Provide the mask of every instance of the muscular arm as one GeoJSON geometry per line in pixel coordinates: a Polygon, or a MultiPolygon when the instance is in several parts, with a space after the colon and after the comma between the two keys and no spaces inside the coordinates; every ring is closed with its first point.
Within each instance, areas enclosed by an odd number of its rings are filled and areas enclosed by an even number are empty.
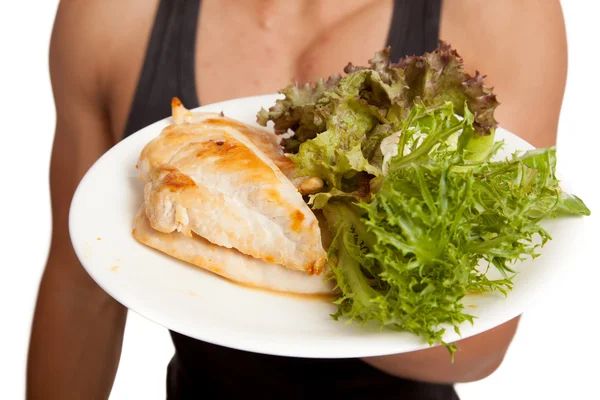
{"type": "MultiPolygon", "coordinates": [[[[524,1],[445,0],[442,15],[441,38],[457,49],[472,74],[476,69],[486,76],[486,83],[494,87],[500,104],[495,114],[500,126],[522,137],[536,147],[553,146],[556,142],[559,116],[566,82],[567,62],[567,51],[565,27],[559,1],[532,0],[524,1]]],[[[515,318],[499,327],[457,342],[458,350],[455,356],[455,363],[451,365],[447,350],[443,347],[397,355],[364,359],[370,365],[394,375],[418,380],[443,383],[471,382],[485,378],[499,367],[516,332],[519,318],[515,318]]]]}
{"type": "Polygon", "coordinates": [[[111,145],[111,138],[103,107],[101,69],[99,45],[93,38],[98,36],[93,16],[93,7],[85,2],[63,1],[59,7],[50,46],[50,72],[57,114],[57,124],[51,159],[50,179],[53,225],[51,248],[46,267],[40,284],[31,337],[27,370],[27,398],[33,400],[104,399],[108,398],[117,369],[126,317],[126,309],[112,299],[93,282],[79,263],[71,244],[68,229],[68,216],[71,199],[80,180],[88,169],[111,145]]]}

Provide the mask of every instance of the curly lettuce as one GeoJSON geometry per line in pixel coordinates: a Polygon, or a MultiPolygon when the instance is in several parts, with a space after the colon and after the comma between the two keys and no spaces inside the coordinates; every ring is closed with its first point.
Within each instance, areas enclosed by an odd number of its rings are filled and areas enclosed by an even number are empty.
{"type": "Polygon", "coordinates": [[[325,189],[308,197],[310,208],[322,210],[333,238],[328,254],[332,277],[336,282],[339,293],[335,318],[345,318],[362,323],[374,321],[387,328],[411,332],[422,337],[430,344],[443,343],[452,353],[456,346],[443,342],[443,335],[448,325],[460,334],[460,324],[474,320],[465,310],[462,300],[467,293],[497,291],[507,295],[511,290],[515,262],[528,257],[539,257],[538,249],[551,239],[540,223],[546,219],[564,215],[588,216],[591,212],[580,198],[563,191],[555,174],[556,153],[553,147],[514,154],[504,160],[491,161],[503,143],[495,141],[496,120],[493,113],[498,104],[495,94],[484,85],[482,74],[468,75],[457,52],[444,43],[434,52],[390,62],[388,48],[376,53],[367,67],[347,66],[343,77],[339,75],[304,86],[293,85],[281,91],[286,96],[268,110],[262,109],[257,116],[259,124],[274,123],[276,134],[295,133],[281,142],[301,176],[317,176],[323,179],[325,189]],[[498,270],[503,278],[491,280],[486,273],[491,268],[498,270]]]}
{"type": "Polygon", "coordinates": [[[468,293],[498,291],[506,295],[512,289],[513,263],[528,257],[539,257],[538,248],[552,238],[539,223],[558,214],[590,215],[590,211],[578,197],[563,193],[555,176],[555,148],[550,148],[531,151],[497,162],[466,163],[459,148],[440,146],[432,153],[402,163],[403,155],[391,160],[399,166],[385,176],[379,189],[370,200],[350,203],[331,201],[323,209],[334,238],[329,249],[331,268],[341,294],[336,301],[338,309],[335,319],[343,317],[362,323],[376,321],[384,327],[417,334],[432,344],[442,343],[453,353],[457,346],[443,342],[444,326],[451,326],[460,334],[460,325],[465,322],[473,323],[473,316],[466,312],[462,300],[468,293]],[[487,276],[488,268],[495,268],[502,273],[503,279],[490,280],[487,276]]]}
{"type": "Polygon", "coordinates": [[[483,85],[483,77],[478,73],[473,77],[464,72],[462,60],[454,49],[443,43],[437,50],[419,57],[408,57],[394,64],[389,61],[390,48],[376,53],[367,67],[359,67],[349,64],[345,69],[346,76],[335,75],[326,80],[321,79],[314,84],[291,85],[281,91],[286,97],[277,100],[269,110],[261,109],[256,117],[259,124],[266,126],[268,122],[273,122],[276,134],[287,134],[290,129],[294,133],[292,137],[285,137],[282,141],[285,150],[296,164],[299,176],[318,176],[325,182],[325,190],[352,191],[356,183],[352,181],[363,172],[375,177],[383,175],[381,144],[386,138],[406,127],[406,120],[412,118],[414,106],[422,107],[419,112],[452,104],[456,116],[465,117],[465,110],[473,115],[473,128],[471,134],[462,136],[463,145],[472,149],[472,159],[482,159],[491,151],[496,125],[493,113],[498,103],[492,91],[483,85]]]}

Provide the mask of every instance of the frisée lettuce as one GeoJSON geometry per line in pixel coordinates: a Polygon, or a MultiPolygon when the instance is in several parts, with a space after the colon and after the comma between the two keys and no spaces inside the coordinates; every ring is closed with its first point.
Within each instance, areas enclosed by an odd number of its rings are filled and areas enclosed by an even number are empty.
{"type": "Polygon", "coordinates": [[[331,275],[338,288],[336,319],[342,317],[362,323],[373,321],[384,327],[417,334],[432,344],[445,344],[452,354],[456,347],[442,340],[446,327],[451,327],[460,334],[460,324],[475,321],[464,309],[463,299],[468,293],[498,291],[507,295],[512,288],[513,264],[527,257],[539,257],[538,249],[552,238],[541,226],[542,220],[560,215],[590,215],[590,211],[578,196],[563,192],[556,176],[556,151],[554,147],[515,153],[501,161],[493,158],[503,144],[495,139],[496,122],[493,113],[498,104],[492,91],[483,85],[483,77],[478,73],[473,78],[464,72],[461,57],[443,42],[437,50],[419,57],[408,57],[393,65],[389,60],[389,49],[378,52],[367,67],[346,66],[344,75],[301,87],[293,85],[281,91],[286,96],[267,111],[263,109],[256,115],[260,124],[274,123],[276,133],[295,132],[281,141],[297,167],[299,176],[319,176],[325,183],[323,190],[307,198],[311,208],[322,210],[333,238],[328,253],[331,275]],[[490,279],[486,272],[491,267],[501,272],[502,279],[490,279]]]}

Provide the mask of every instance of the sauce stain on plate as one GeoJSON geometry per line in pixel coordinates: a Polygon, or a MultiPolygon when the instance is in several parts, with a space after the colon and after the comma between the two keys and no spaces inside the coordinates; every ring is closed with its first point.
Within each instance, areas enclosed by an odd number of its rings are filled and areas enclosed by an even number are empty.
{"type": "Polygon", "coordinates": [[[298,293],[285,291],[275,290],[255,286],[248,284],[237,282],[232,282],[232,283],[244,288],[255,291],[269,294],[286,298],[290,298],[304,300],[314,300],[326,302],[332,302],[335,298],[335,293],[298,293]]]}

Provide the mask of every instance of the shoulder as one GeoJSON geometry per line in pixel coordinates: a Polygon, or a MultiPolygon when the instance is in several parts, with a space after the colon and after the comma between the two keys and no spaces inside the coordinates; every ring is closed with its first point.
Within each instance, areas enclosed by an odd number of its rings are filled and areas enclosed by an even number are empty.
{"type": "Polygon", "coordinates": [[[83,95],[99,101],[106,96],[117,65],[121,66],[119,60],[126,59],[128,50],[135,44],[139,46],[144,44],[144,38],[140,39],[140,35],[146,33],[149,20],[153,18],[158,1],[130,0],[61,0],[57,10],[50,42],[49,55],[51,81],[56,92],[68,91],[70,95],[83,95]]]}
{"type": "Polygon", "coordinates": [[[506,59],[507,64],[511,62],[511,57],[526,57],[522,61],[533,62],[533,55],[554,55],[559,56],[566,52],[566,33],[560,0],[512,0],[494,1],[462,0],[443,0],[442,17],[440,28],[440,34],[442,39],[446,38],[461,45],[465,58],[483,61],[480,53],[497,59],[501,57],[506,59]]]}
{"type": "Polygon", "coordinates": [[[560,0],[507,0],[503,1],[445,0],[443,4],[440,31],[440,38],[450,43],[461,54],[470,73],[479,70],[486,78],[486,83],[494,88],[500,103],[496,113],[500,124],[536,145],[550,145],[554,141],[566,83],[567,65],[567,47],[565,27],[560,0]]]}
{"type": "Polygon", "coordinates": [[[74,94],[88,93],[89,91],[98,92],[101,84],[100,77],[106,65],[105,58],[101,57],[100,49],[105,48],[111,36],[106,34],[110,30],[106,15],[106,5],[101,1],[91,1],[61,0],[57,10],[50,42],[50,74],[55,91],[59,96],[62,91],[74,89],[78,93],[69,93],[74,94]]]}

